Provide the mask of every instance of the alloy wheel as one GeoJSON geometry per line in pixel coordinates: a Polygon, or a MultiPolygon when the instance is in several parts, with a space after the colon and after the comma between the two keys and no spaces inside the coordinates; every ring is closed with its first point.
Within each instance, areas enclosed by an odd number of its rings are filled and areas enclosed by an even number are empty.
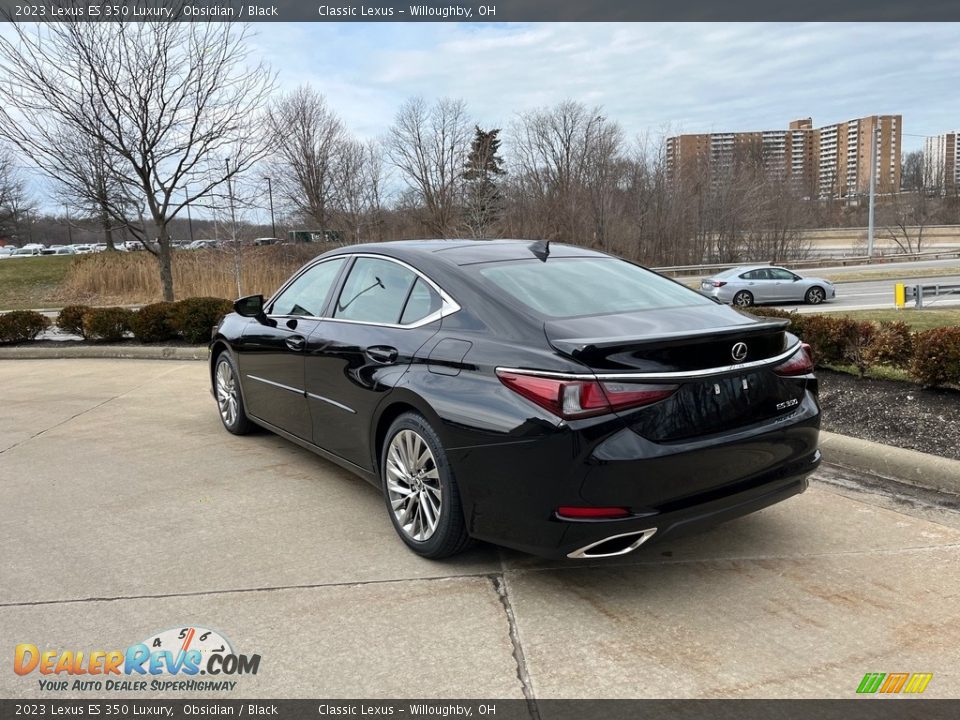
{"type": "Polygon", "coordinates": [[[807,301],[811,304],[816,305],[822,303],[825,297],[825,294],[823,290],[817,287],[810,289],[807,294],[807,301]]]}
{"type": "Polygon", "coordinates": [[[750,293],[743,291],[744,292],[737,293],[734,298],[734,304],[741,307],[750,307],[753,303],[753,299],[750,293]]]}
{"type": "Polygon", "coordinates": [[[216,395],[221,417],[226,426],[231,427],[237,422],[239,404],[236,380],[230,363],[225,360],[218,364],[216,372],[216,395]]]}
{"type": "Polygon", "coordinates": [[[391,508],[398,525],[410,539],[420,542],[426,541],[435,533],[441,515],[443,496],[439,473],[434,456],[426,442],[420,435],[410,429],[402,429],[390,441],[386,459],[386,489],[391,508]]]}

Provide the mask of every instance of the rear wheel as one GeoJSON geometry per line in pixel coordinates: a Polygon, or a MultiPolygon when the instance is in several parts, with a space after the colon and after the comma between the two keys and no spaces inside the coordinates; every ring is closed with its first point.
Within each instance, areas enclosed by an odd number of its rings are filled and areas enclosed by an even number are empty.
{"type": "Polygon", "coordinates": [[[217,358],[214,374],[214,382],[215,394],[221,420],[225,428],[230,432],[237,435],[247,434],[253,429],[253,425],[247,418],[237,372],[233,362],[225,350],[217,358]]]}
{"type": "Polygon", "coordinates": [[[815,305],[821,304],[825,299],[825,292],[822,287],[814,286],[808,290],[805,296],[805,300],[808,304],[815,305]]]}
{"type": "Polygon", "coordinates": [[[751,307],[754,303],[754,296],[748,291],[743,290],[736,293],[733,298],[733,305],[741,307],[751,307]]]}
{"type": "Polygon", "coordinates": [[[407,413],[397,418],[388,431],[381,456],[381,476],[387,508],[392,522],[399,536],[416,554],[433,559],[448,557],[464,550],[471,542],[466,530],[458,487],[440,440],[433,429],[423,417],[414,413],[407,413]]]}

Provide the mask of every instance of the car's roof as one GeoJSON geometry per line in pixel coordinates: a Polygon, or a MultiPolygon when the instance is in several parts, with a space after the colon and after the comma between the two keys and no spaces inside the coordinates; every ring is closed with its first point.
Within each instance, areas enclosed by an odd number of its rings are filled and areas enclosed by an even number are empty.
{"type": "MultiPolygon", "coordinates": [[[[493,240],[430,239],[396,241],[355,245],[333,251],[326,255],[363,252],[392,256],[399,259],[412,260],[418,257],[430,256],[435,260],[448,262],[455,265],[465,265],[535,257],[535,252],[542,252],[545,241],[499,239],[493,240]]],[[[580,247],[550,242],[549,247],[549,257],[579,257],[583,256],[606,257],[603,253],[580,247]]]]}

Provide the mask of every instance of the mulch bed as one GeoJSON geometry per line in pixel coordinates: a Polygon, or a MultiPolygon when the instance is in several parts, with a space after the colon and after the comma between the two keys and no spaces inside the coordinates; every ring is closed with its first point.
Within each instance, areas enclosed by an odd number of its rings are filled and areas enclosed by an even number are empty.
{"type": "Polygon", "coordinates": [[[823,414],[822,426],[825,430],[877,442],[960,460],[960,391],[949,389],[922,389],[917,385],[886,380],[862,379],[820,368],[817,372],[821,390],[820,397],[823,414]]]}

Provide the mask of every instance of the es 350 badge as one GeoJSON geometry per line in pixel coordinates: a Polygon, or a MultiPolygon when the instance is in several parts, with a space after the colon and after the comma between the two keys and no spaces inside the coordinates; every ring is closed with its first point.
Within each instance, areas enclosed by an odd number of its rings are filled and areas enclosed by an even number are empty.
{"type": "Polygon", "coordinates": [[[146,678],[152,678],[148,689],[179,690],[232,689],[236,682],[198,681],[195,676],[216,676],[257,675],[261,658],[260,654],[242,654],[235,652],[232,644],[219,632],[198,625],[164,630],[122,650],[42,650],[36,644],[24,643],[16,645],[14,657],[14,670],[17,675],[28,676],[35,672],[44,677],[40,682],[40,690],[148,690],[146,678]],[[63,676],[93,676],[90,681],[59,680],[63,676]],[[180,676],[190,679],[177,682],[159,681],[162,676],[180,676]],[[111,679],[113,675],[145,679],[127,682],[111,679]]]}

